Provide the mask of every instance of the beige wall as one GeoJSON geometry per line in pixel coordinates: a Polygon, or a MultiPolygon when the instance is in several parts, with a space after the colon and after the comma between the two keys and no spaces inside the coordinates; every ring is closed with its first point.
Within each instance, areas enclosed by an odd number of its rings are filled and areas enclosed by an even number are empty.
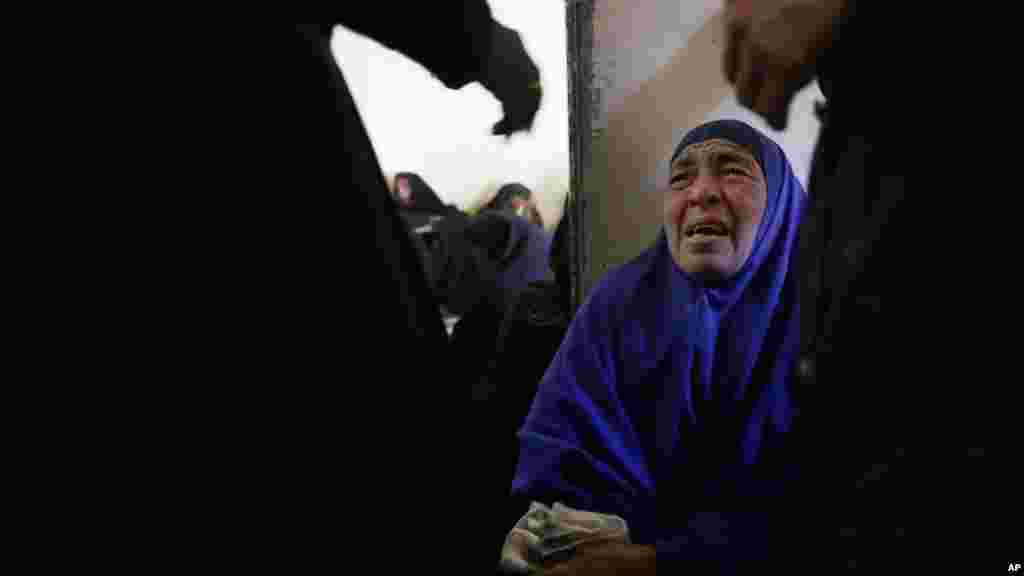
{"type": "Polygon", "coordinates": [[[661,225],[661,196],[656,189],[667,181],[667,163],[676,142],[691,128],[714,118],[738,118],[770,134],[786,151],[801,179],[805,179],[818,127],[812,103],[821,96],[815,85],[799,95],[791,109],[790,126],[784,134],[771,131],[760,119],[739,106],[722,73],[723,25],[720,0],[596,0],[594,18],[595,88],[599,94],[600,120],[596,122],[593,138],[593,164],[584,181],[591,209],[590,228],[591,238],[589,287],[611,267],[626,262],[647,248],[656,237],[661,225]]]}

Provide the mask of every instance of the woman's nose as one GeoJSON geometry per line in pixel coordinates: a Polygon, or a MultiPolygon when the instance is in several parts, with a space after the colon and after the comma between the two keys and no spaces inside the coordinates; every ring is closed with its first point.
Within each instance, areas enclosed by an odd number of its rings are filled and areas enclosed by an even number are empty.
{"type": "Polygon", "coordinates": [[[693,204],[700,205],[711,205],[716,204],[721,201],[721,188],[718,179],[711,175],[701,174],[696,179],[690,187],[688,201],[693,204]]]}

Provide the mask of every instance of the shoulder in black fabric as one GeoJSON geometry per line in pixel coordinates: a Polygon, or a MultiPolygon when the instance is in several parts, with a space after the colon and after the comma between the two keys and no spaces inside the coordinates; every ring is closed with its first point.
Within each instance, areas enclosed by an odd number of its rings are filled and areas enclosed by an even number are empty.
{"type": "Polygon", "coordinates": [[[531,326],[542,327],[558,326],[563,325],[567,327],[569,322],[567,311],[563,309],[560,289],[557,283],[550,282],[539,282],[531,284],[523,291],[511,310],[510,315],[521,319],[531,326]]]}

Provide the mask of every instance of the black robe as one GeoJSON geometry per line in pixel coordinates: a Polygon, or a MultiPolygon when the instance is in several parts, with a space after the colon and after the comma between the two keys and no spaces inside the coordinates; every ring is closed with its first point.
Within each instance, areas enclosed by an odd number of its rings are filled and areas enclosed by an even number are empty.
{"type": "MultiPolygon", "coordinates": [[[[274,25],[240,22],[228,29],[222,25],[151,28],[145,41],[123,47],[148,58],[162,81],[153,92],[132,94],[142,104],[129,121],[149,120],[147,140],[134,146],[156,162],[119,205],[131,212],[117,221],[139,223],[139,234],[116,234],[125,251],[110,267],[132,272],[96,307],[129,318],[111,363],[132,375],[132,386],[156,395],[154,402],[137,402],[132,411],[163,432],[158,442],[132,425],[122,431],[142,444],[126,454],[156,457],[172,485],[159,491],[197,514],[186,528],[193,538],[215,540],[234,566],[285,559],[289,569],[333,566],[347,572],[368,561],[380,572],[408,573],[428,568],[426,557],[464,573],[459,559],[448,555],[451,539],[470,522],[452,511],[482,508],[470,498],[472,437],[464,422],[467,393],[443,385],[448,339],[415,249],[390,196],[366,130],[328,44],[332,25],[274,25]]],[[[335,20],[417,59],[452,89],[479,79],[493,24],[486,1],[354,6],[335,20]]],[[[119,157],[125,170],[137,167],[119,157]]]]}

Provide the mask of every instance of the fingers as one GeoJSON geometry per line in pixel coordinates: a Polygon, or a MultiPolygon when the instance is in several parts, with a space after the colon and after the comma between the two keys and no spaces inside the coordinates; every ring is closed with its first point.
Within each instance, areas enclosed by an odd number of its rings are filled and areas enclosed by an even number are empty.
{"type": "Polygon", "coordinates": [[[745,27],[739,24],[731,14],[727,14],[725,27],[726,45],[723,55],[723,70],[725,77],[730,84],[735,84],[739,65],[739,57],[740,49],[745,43],[745,27]]]}
{"type": "Polygon", "coordinates": [[[735,87],[737,100],[744,106],[758,114],[775,130],[782,131],[787,124],[789,103],[796,91],[805,83],[802,78],[798,78],[792,65],[773,55],[766,53],[750,42],[741,41],[733,47],[736,70],[731,80],[735,87]]]}
{"type": "Polygon", "coordinates": [[[539,109],[542,93],[539,83],[533,83],[526,90],[515,96],[510,97],[503,102],[504,116],[492,129],[492,133],[496,135],[511,135],[512,133],[531,130],[539,109]]]}
{"type": "Polygon", "coordinates": [[[744,106],[753,110],[765,78],[765,71],[756,57],[754,47],[748,43],[742,43],[737,48],[737,65],[734,85],[736,90],[736,98],[744,106]]]}
{"type": "Polygon", "coordinates": [[[788,123],[788,113],[790,104],[796,93],[810,82],[813,78],[813,69],[803,67],[768,56],[761,58],[765,63],[762,67],[767,71],[764,80],[757,93],[752,108],[756,112],[761,115],[774,130],[780,131],[785,129],[788,123]]]}
{"type": "Polygon", "coordinates": [[[492,134],[509,137],[513,134],[519,132],[529,132],[532,128],[532,120],[526,121],[514,121],[506,117],[501,120],[492,127],[492,134]]]}

